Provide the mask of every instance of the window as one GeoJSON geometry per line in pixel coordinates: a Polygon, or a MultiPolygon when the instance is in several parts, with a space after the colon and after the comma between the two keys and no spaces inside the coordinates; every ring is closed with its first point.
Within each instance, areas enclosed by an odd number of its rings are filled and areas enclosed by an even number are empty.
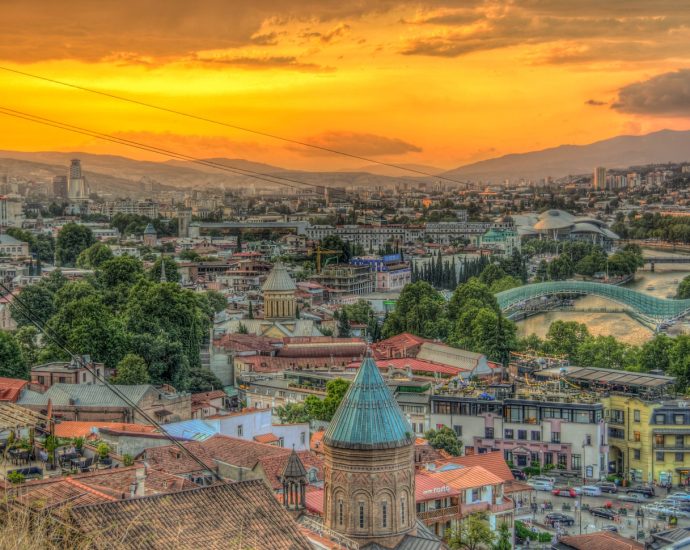
{"type": "Polygon", "coordinates": [[[384,500],[384,502],[382,502],[382,527],[387,527],[387,504],[384,500]]]}
{"type": "Polygon", "coordinates": [[[405,501],[404,496],[401,500],[400,504],[401,518],[401,525],[405,525],[406,520],[405,519],[405,501]]]}
{"type": "Polygon", "coordinates": [[[575,455],[572,455],[572,469],[575,470],[580,470],[581,468],[581,455],[577,454],[573,454],[575,455]]]}
{"type": "Polygon", "coordinates": [[[363,529],[365,525],[364,506],[364,502],[359,502],[359,529],[363,529]]]}
{"type": "Polygon", "coordinates": [[[559,453],[558,456],[558,467],[561,469],[566,469],[567,467],[567,458],[568,458],[566,454],[559,453]]]}
{"type": "Polygon", "coordinates": [[[284,448],[284,438],[282,437],[280,437],[278,441],[278,446],[282,448],[283,446],[284,448]]]}
{"type": "Polygon", "coordinates": [[[518,434],[517,436],[518,440],[526,440],[527,438],[527,430],[518,430],[517,433],[518,434]]]}
{"type": "Polygon", "coordinates": [[[634,415],[634,422],[640,422],[640,410],[636,409],[633,411],[634,415]]]}
{"type": "Polygon", "coordinates": [[[82,374],[82,382],[85,382],[86,380],[86,374],[84,371],[82,374]]]}
{"type": "Polygon", "coordinates": [[[553,455],[554,454],[546,452],[548,453],[544,453],[544,465],[552,465],[553,463],[553,455]]]}
{"type": "Polygon", "coordinates": [[[300,443],[303,447],[305,444],[306,440],[306,436],[305,432],[301,432],[300,435],[300,443]]]}
{"type": "Polygon", "coordinates": [[[591,434],[586,434],[585,439],[585,445],[587,446],[591,446],[592,444],[592,438],[591,434]]]}
{"type": "Polygon", "coordinates": [[[625,411],[620,410],[616,410],[614,409],[610,411],[609,420],[609,422],[619,424],[624,424],[625,417],[624,412],[625,411]]]}
{"type": "Polygon", "coordinates": [[[493,439],[494,437],[494,428],[487,428],[489,427],[485,428],[485,438],[493,439]]]}
{"type": "Polygon", "coordinates": [[[665,415],[663,414],[656,414],[655,417],[655,424],[665,424],[666,422],[665,415]]]}
{"type": "Polygon", "coordinates": [[[675,424],[680,425],[684,424],[685,422],[685,415],[681,414],[677,414],[675,415],[674,416],[674,420],[675,424]]]}
{"type": "Polygon", "coordinates": [[[625,433],[623,429],[610,427],[609,430],[609,437],[619,439],[624,439],[625,437],[625,433]]]}
{"type": "Polygon", "coordinates": [[[635,431],[633,435],[635,437],[633,437],[635,442],[640,442],[641,440],[641,434],[639,431],[635,431]]]}
{"type": "Polygon", "coordinates": [[[342,499],[339,499],[338,504],[338,514],[339,524],[343,526],[343,510],[344,506],[343,501],[342,499]]]}
{"type": "Polygon", "coordinates": [[[664,461],[664,453],[663,451],[659,451],[657,452],[656,453],[656,460],[659,461],[664,461]]]}
{"type": "Polygon", "coordinates": [[[531,431],[531,440],[534,441],[540,441],[541,437],[541,432],[539,431],[533,430],[535,431],[531,431]]]}
{"type": "Polygon", "coordinates": [[[641,451],[638,449],[634,449],[633,452],[633,456],[634,460],[640,460],[641,456],[641,451]]]}
{"type": "Polygon", "coordinates": [[[681,463],[683,462],[684,458],[684,453],[680,452],[676,452],[678,453],[675,453],[675,461],[681,463]]]}
{"type": "Polygon", "coordinates": [[[665,440],[665,439],[664,435],[660,434],[656,434],[655,437],[655,444],[658,446],[664,446],[665,440]]]}
{"type": "Polygon", "coordinates": [[[505,439],[512,440],[514,436],[514,432],[513,429],[505,429],[504,434],[505,439]]]}
{"type": "MultiPolygon", "coordinates": [[[[461,437],[462,435],[462,425],[454,425],[453,427],[454,433],[455,431],[456,436],[461,437]]],[[[420,423],[420,428],[421,428],[422,425],[420,423]]],[[[421,432],[424,430],[420,429],[420,431],[421,432]]]]}
{"type": "Polygon", "coordinates": [[[240,423],[237,427],[237,437],[243,437],[243,425],[241,424],[240,423]]]}
{"type": "Polygon", "coordinates": [[[478,489],[472,489],[472,502],[477,502],[480,500],[481,496],[481,489],[477,488],[478,489]]]}
{"type": "Polygon", "coordinates": [[[560,443],[561,441],[560,434],[561,436],[560,432],[552,432],[551,437],[551,442],[554,443],[560,443]]]}

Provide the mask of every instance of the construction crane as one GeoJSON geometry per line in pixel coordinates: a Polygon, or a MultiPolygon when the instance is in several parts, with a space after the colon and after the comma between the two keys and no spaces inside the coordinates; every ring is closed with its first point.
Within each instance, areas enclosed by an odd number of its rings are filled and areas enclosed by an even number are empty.
{"type": "MultiPolygon", "coordinates": [[[[344,253],[340,250],[334,250],[322,249],[318,246],[315,252],[316,256],[316,272],[319,273],[321,272],[322,264],[321,259],[323,255],[334,255],[338,257],[344,253]]],[[[326,263],[329,262],[327,258],[326,263]]]]}

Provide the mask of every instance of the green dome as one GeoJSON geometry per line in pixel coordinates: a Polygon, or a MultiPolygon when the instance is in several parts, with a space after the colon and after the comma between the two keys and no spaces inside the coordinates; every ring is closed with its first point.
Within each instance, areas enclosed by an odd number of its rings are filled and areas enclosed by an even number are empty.
{"type": "Polygon", "coordinates": [[[366,357],[363,362],[356,376],[345,395],[331,422],[323,440],[324,444],[333,447],[349,449],[381,449],[402,447],[412,444],[412,431],[392,393],[385,383],[372,357],[366,357]]]}

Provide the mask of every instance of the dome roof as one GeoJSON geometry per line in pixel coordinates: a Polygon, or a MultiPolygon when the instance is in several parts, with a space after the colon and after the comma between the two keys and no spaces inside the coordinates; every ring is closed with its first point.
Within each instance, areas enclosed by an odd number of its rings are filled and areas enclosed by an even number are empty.
{"type": "Polygon", "coordinates": [[[362,363],[357,374],[345,395],[324,436],[323,441],[328,446],[347,449],[387,449],[407,446],[412,443],[412,431],[392,393],[385,383],[372,357],[366,357],[362,363]]]}
{"type": "Polygon", "coordinates": [[[295,291],[297,287],[283,264],[277,263],[269,274],[262,287],[262,291],[286,292],[295,291]]]}
{"type": "Polygon", "coordinates": [[[600,228],[593,224],[588,222],[579,222],[574,225],[572,232],[583,233],[589,233],[602,234],[600,228]]]}

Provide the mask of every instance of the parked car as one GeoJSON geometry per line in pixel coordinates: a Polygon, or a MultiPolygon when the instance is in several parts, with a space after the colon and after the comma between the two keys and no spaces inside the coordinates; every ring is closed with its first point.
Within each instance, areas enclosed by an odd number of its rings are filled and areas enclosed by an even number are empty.
{"type": "Polygon", "coordinates": [[[560,525],[570,526],[574,525],[575,521],[573,517],[561,513],[555,512],[546,514],[545,519],[546,524],[553,527],[557,523],[562,524],[560,525]]]}
{"type": "Polygon", "coordinates": [[[548,481],[540,480],[531,480],[527,483],[532,486],[535,490],[540,491],[553,491],[554,488],[552,483],[548,481]]]}
{"type": "Polygon", "coordinates": [[[616,533],[618,533],[618,528],[614,525],[609,525],[607,526],[602,526],[601,529],[602,531],[606,531],[616,533]]]}
{"type": "Polygon", "coordinates": [[[596,497],[598,496],[602,496],[603,492],[602,488],[594,485],[581,486],[581,491],[582,495],[587,496],[592,496],[596,497]]]}
{"type": "Polygon", "coordinates": [[[511,469],[511,472],[516,480],[526,480],[527,478],[526,474],[521,470],[517,469],[511,469]]]}
{"type": "Polygon", "coordinates": [[[599,487],[602,492],[606,493],[610,493],[614,494],[618,492],[618,488],[615,483],[606,481],[603,481],[596,483],[595,486],[599,487]]]}
{"type": "Polygon", "coordinates": [[[690,493],[679,492],[675,492],[667,496],[666,499],[677,500],[681,501],[690,502],[690,493]]]}
{"type": "Polygon", "coordinates": [[[636,503],[645,503],[649,501],[649,499],[646,495],[638,493],[626,493],[618,495],[617,500],[622,501],[636,503]]]}
{"type": "Polygon", "coordinates": [[[567,497],[571,498],[575,498],[579,496],[579,487],[578,489],[571,487],[567,487],[563,488],[557,488],[552,491],[552,494],[555,496],[567,497]]]}
{"type": "Polygon", "coordinates": [[[640,486],[628,488],[625,492],[629,494],[634,493],[643,494],[650,498],[656,495],[653,487],[645,485],[644,486],[640,486]]]}
{"type": "Polygon", "coordinates": [[[552,485],[555,484],[555,479],[556,478],[543,475],[538,475],[531,477],[530,480],[535,481],[545,481],[551,483],[552,485]]]}
{"type": "Polygon", "coordinates": [[[595,507],[589,509],[590,514],[593,516],[611,520],[615,519],[616,515],[613,511],[607,508],[601,507],[595,507]]]}

